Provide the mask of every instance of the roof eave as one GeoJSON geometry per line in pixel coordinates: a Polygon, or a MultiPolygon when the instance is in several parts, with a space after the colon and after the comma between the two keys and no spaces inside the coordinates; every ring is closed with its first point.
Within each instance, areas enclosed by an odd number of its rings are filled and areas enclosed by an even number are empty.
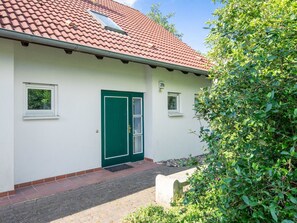
{"type": "Polygon", "coordinates": [[[82,45],[74,43],[42,37],[30,34],[28,34],[0,28],[0,37],[21,41],[53,47],[70,50],[70,51],[74,51],[106,57],[117,59],[134,62],[148,65],[152,66],[163,67],[169,69],[177,70],[207,76],[208,72],[205,70],[195,69],[195,68],[178,65],[150,59],[119,53],[87,46],[82,45]]]}

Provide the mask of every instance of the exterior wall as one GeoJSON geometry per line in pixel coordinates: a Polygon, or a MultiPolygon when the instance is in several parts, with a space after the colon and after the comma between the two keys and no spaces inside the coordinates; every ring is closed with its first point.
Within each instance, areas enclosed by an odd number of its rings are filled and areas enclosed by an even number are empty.
{"type": "Polygon", "coordinates": [[[154,150],[155,152],[153,145],[153,125],[154,121],[153,112],[153,92],[154,88],[152,80],[152,69],[148,66],[145,67],[146,85],[146,92],[144,95],[144,146],[144,157],[146,157],[152,159],[154,156],[154,150]]]}
{"type": "Polygon", "coordinates": [[[102,89],[126,91],[144,92],[146,87],[145,83],[144,66],[131,63],[127,65],[118,60],[114,60],[106,58],[102,60],[97,60],[95,56],[78,53],[67,55],[63,50],[40,46],[37,46],[32,44],[28,47],[23,47],[17,42],[15,45],[15,184],[46,178],[63,174],[101,167],[101,101],[100,94],[102,89]],[[54,84],[58,84],[58,112],[60,116],[60,120],[23,120],[23,104],[24,95],[23,82],[54,84]],[[99,133],[95,132],[99,129],[99,133]]]}
{"type": "Polygon", "coordinates": [[[13,105],[14,97],[14,57],[13,42],[6,40],[1,40],[0,43],[0,124],[0,188],[0,193],[14,190],[14,115],[14,103],[13,105]]]}
{"type": "Polygon", "coordinates": [[[208,124],[202,120],[199,121],[195,118],[194,105],[195,94],[203,87],[210,85],[211,83],[206,77],[202,76],[198,77],[193,74],[188,74],[186,75],[178,71],[170,72],[161,68],[157,68],[156,70],[152,70],[152,96],[153,100],[152,117],[153,122],[152,127],[152,134],[151,145],[146,150],[152,149],[151,157],[156,161],[178,158],[187,157],[190,155],[199,155],[205,153],[205,144],[200,141],[199,137],[191,132],[195,131],[199,134],[200,127],[208,124]],[[178,117],[172,117],[168,116],[167,101],[168,92],[180,93],[180,103],[182,116],[178,117]],[[161,91],[159,90],[158,85],[159,81],[164,81],[166,87],[161,91]]]}
{"type": "MultiPolygon", "coordinates": [[[[95,56],[78,53],[68,55],[62,50],[31,44],[27,47],[22,47],[20,43],[14,42],[14,123],[15,152],[14,157],[15,177],[14,184],[17,184],[79,171],[101,167],[101,90],[110,90],[140,92],[144,92],[144,111],[145,121],[144,125],[145,157],[151,158],[157,161],[172,158],[186,157],[190,154],[195,155],[203,153],[203,144],[199,142],[199,138],[193,134],[189,133],[189,129],[197,131],[200,127],[198,120],[193,119],[194,114],[193,107],[195,93],[203,86],[210,83],[203,77],[197,77],[192,74],[185,75],[178,71],[170,72],[162,68],[152,69],[147,66],[133,63],[125,64],[118,60],[109,59],[97,60],[95,56]],[[58,84],[58,113],[60,117],[58,120],[23,120],[24,102],[24,82],[51,84],[58,84]],[[180,92],[183,117],[169,117],[167,109],[167,92],[180,92]],[[164,81],[166,86],[161,93],[157,85],[160,80],[164,81]]],[[[13,155],[13,147],[6,150],[13,155]]],[[[10,124],[13,127],[13,119],[10,124]]]]}

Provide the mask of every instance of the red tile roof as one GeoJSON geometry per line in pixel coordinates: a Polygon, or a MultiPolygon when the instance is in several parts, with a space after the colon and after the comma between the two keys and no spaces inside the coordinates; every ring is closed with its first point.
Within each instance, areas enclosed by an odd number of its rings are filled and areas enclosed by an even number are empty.
{"type": "Polygon", "coordinates": [[[194,50],[163,28],[138,11],[127,6],[111,0],[0,0],[0,28],[33,35],[46,38],[63,41],[108,51],[167,63],[205,71],[209,69],[208,61],[194,50]],[[128,35],[124,35],[116,32],[107,30],[95,19],[86,11],[90,9],[99,12],[109,17],[121,27],[128,35]]]}

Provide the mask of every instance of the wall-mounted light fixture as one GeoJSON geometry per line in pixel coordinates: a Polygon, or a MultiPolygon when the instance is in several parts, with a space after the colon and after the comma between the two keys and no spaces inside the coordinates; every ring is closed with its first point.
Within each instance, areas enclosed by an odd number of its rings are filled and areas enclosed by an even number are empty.
{"type": "Polygon", "coordinates": [[[160,93],[165,87],[165,85],[164,81],[159,81],[159,89],[160,93]]]}

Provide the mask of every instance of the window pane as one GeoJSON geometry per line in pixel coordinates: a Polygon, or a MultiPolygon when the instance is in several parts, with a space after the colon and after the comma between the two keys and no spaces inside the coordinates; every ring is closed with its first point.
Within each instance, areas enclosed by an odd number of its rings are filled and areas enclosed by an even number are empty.
{"type": "Polygon", "coordinates": [[[133,141],[134,146],[133,149],[133,153],[141,153],[142,151],[142,136],[134,136],[134,141],[133,139],[134,143],[133,141]]]}
{"type": "Polygon", "coordinates": [[[110,18],[104,15],[94,11],[89,11],[89,12],[96,20],[104,24],[105,29],[109,29],[113,31],[119,32],[125,34],[125,33],[122,28],[118,25],[110,18]]]}
{"type": "Polygon", "coordinates": [[[133,98],[133,115],[141,115],[141,99],[139,98],[133,98]]]}
{"type": "Polygon", "coordinates": [[[28,110],[51,110],[52,107],[51,103],[51,99],[52,95],[51,94],[51,90],[35,89],[28,89],[28,110]]]}
{"type": "Polygon", "coordinates": [[[177,96],[168,96],[168,110],[177,110],[177,96]]]}
{"type": "Polygon", "coordinates": [[[137,117],[133,118],[133,125],[134,129],[133,133],[136,134],[141,134],[142,132],[142,122],[141,124],[142,118],[140,117],[137,117]]]}

